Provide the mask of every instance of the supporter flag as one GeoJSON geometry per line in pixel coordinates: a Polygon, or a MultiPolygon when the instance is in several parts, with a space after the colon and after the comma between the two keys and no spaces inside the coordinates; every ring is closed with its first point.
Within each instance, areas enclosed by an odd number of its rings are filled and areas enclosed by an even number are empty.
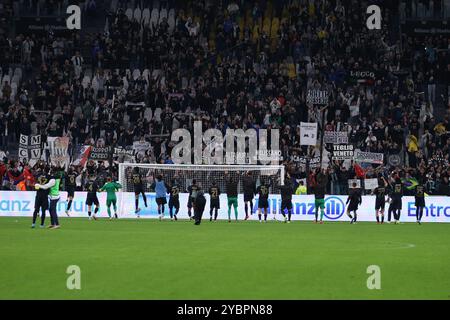
{"type": "Polygon", "coordinates": [[[405,186],[407,190],[412,190],[419,184],[417,180],[418,179],[412,178],[407,178],[409,179],[403,178],[402,181],[403,185],[405,186]]]}
{"type": "Polygon", "coordinates": [[[84,145],[78,148],[80,149],[76,151],[76,157],[73,162],[73,165],[78,166],[84,167],[86,164],[89,158],[89,157],[92,147],[88,145],[84,145]]]}
{"type": "Polygon", "coordinates": [[[356,174],[358,178],[365,178],[365,172],[364,170],[360,165],[355,163],[354,165],[354,169],[356,174]]]}

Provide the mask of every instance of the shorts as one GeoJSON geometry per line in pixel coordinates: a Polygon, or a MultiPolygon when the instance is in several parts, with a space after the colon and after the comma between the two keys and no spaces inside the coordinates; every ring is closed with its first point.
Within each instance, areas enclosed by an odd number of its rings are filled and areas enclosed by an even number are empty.
{"type": "Polygon", "coordinates": [[[349,211],[347,212],[353,212],[358,210],[358,204],[354,203],[350,203],[347,210],[349,211]]]}
{"type": "Polygon", "coordinates": [[[375,210],[380,210],[380,209],[384,211],[385,207],[385,201],[380,200],[376,200],[375,205],[375,210]]]}
{"type": "Polygon", "coordinates": [[[73,199],[75,191],[75,187],[67,187],[66,190],[68,194],[68,197],[72,197],[73,199]]]}
{"type": "Polygon", "coordinates": [[[236,208],[238,207],[238,201],[237,197],[228,197],[228,206],[230,209],[232,205],[233,206],[236,208]]]}
{"type": "Polygon", "coordinates": [[[418,207],[425,207],[425,201],[422,197],[422,199],[416,199],[415,202],[415,206],[418,207]]]}
{"type": "Polygon", "coordinates": [[[213,208],[220,209],[220,203],[219,199],[215,199],[211,200],[210,208],[212,209],[213,208]]]}
{"type": "Polygon", "coordinates": [[[392,204],[392,208],[395,210],[401,210],[402,208],[402,203],[401,199],[396,199],[394,200],[393,200],[392,204]]]}
{"type": "Polygon", "coordinates": [[[35,211],[39,211],[40,207],[44,212],[49,209],[49,202],[47,196],[46,198],[39,199],[41,198],[36,198],[35,203],[35,211]]]}
{"type": "Polygon", "coordinates": [[[323,199],[315,199],[315,208],[317,208],[324,209],[325,207],[325,200],[323,199]]]}
{"type": "Polygon", "coordinates": [[[193,206],[193,200],[190,196],[187,203],[187,207],[190,208],[194,207],[193,206]]]}
{"type": "Polygon", "coordinates": [[[244,194],[244,202],[252,201],[254,197],[253,194],[244,194]]]}
{"type": "Polygon", "coordinates": [[[89,195],[88,193],[86,200],[86,205],[91,206],[93,205],[91,204],[95,204],[98,208],[99,204],[99,201],[97,195],[89,195]]]}
{"type": "Polygon", "coordinates": [[[267,208],[269,207],[269,203],[267,198],[262,198],[264,199],[259,199],[258,202],[258,208],[267,208]]]}
{"type": "Polygon", "coordinates": [[[168,202],[167,201],[165,197],[160,197],[162,198],[156,198],[156,201],[157,205],[164,205],[168,202]]]}
{"type": "Polygon", "coordinates": [[[134,191],[135,195],[140,195],[138,194],[144,193],[143,187],[141,186],[134,186],[134,191]]]}
{"type": "Polygon", "coordinates": [[[117,199],[107,199],[106,202],[107,207],[110,207],[112,203],[113,206],[116,206],[117,202],[117,199]]]}
{"type": "Polygon", "coordinates": [[[171,198],[170,197],[168,205],[170,209],[171,208],[174,208],[179,209],[180,205],[179,199],[175,199],[171,198]]]}
{"type": "Polygon", "coordinates": [[[281,209],[282,212],[284,209],[291,210],[293,208],[292,201],[290,200],[282,200],[280,209],[281,209]]]}

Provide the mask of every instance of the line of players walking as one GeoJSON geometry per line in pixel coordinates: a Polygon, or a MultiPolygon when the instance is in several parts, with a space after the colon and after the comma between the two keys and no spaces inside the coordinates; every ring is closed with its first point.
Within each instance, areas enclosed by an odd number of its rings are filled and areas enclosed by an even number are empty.
{"type": "MultiPolygon", "coordinates": [[[[225,181],[228,210],[228,222],[232,221],[231,214],[233,208],[234,214],[234,220],[238,222],[238,184],[242,177],[244,198],[245,220],[249,219],[252,214],[254,196],[258,194],[258,218],[260,222],[267,222],[269,211],[269,191],[271,187],[276,187],[280,191],[281,197],[280,213],[283,217],[284,222],[290,223],[293,212],[292,194],[306,194],[306,189],[301,182],[298,189],[294,191],[294,185],[289,174],[286,174],[284,186],[280,184],[281,180],[273,181],[270,177],[260,176],[260,185],[256,188],[256,182],[250,170],[244,174],[235,173],[231,175],[225,172],[225,181]]],[[[60,228],[57,212],[57,204],[60,197],[59,192],[62,176],[64,175],[68,201],[66,213],[69,217],[75,193],[77,173],[71,166],[65,174],[57,168],[49,168],[44,166],[37,171],[35,187],[36,191],[35,208],[33,215],[32,229],[35,227],[38,214],[42,210],[40,227],[44,227],[45,217],[45,211],[49,209],[51,221],[49,228],[60,228]]],[[[391,186],[382,176],[379,180],[379,186],[374,190],[376,219],[378,224],[384,224],[385,203],[389,201],[388,216],[388,222],[393,215],[394,223],[399,223],[402,206],[403,185],[399,177],[391,186]]],[[[83,189],[87,191],[86,202],[89,219],[97,220],[100,204],[96,192],[107,192],[106,205],[109,219],[118,218],[116,193],[123,187],[109,176],[104,186],[100,187],[94,175],[90,175],[83,189]],[[115,214],[112,215],[111,206],[115,214]]],[[[180,209],[179,193],[183,190],[174,178],[168,185],[162,175],[157,175],[151,187],[154,191],[160,221],[164,218],[167,194],[169,194],[169,201],[168,206],[170,219],[176,220],[180,209]]],[[[189,193],[187,206],[189,218],[199,225],[202,219],[205,207],[207,202],[200,184],[194,179],[187,189],[189,193]]],[[[328,173],[323,170],[317,174],[316,183],[313,189],[315,198],[315,223],[323,224],[323,219],[325,212],[325,197],[328,180],[328,173]]],[[[361,192],[354,183],[346,202],[347,208],[346,212],[352,225],[357,222],[357,211],[362,202],[361,192]]],[[[144,180],[137,166],[133,171],[131,177],[135,195],[135,213],[139,218],[139,197],[142,196],[145,206],[148,206],[144,186],[144,180]]],[[[213,181],[208,191],[210,198],[210,221],[216,221],[220,210],[220,199],[221,191],[217,183],[213,181]]],[[[425,203],[424,186],[420,182],[416,189],[415,199],[417,222],[421,224],[425,203]]],[[[276,220],[276,212],[273,212],[273,220],[276,220]]]]}

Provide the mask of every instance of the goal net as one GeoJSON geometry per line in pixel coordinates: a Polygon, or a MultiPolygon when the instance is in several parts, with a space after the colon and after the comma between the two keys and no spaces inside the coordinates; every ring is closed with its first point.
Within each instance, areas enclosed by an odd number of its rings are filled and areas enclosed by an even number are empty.
{"type": "MultiPolygon", "coordinates": [[[[170,186],[174,180],[180,188],[182,193],[186,193],[189,187],[195,179],[197,184],[206,194],[214,181],[219,188],[222,193],[226,193],[226,177],[232,177],[234,181],[238,181],[238,192],[243,194],[243,177],[247,172],[251,172],[252,178],[257,187],[261,184],[261,180],[270,178],[271,184],[269,191],[271,193],[277,193],[277,185],[284,185],[285,170],[283,165],[219,165],[153,164],[125,163],[119,163],[119,181],[122,186],[121,194],[125,192],[134,192],[133,173],[138,171],[142,177],[144,192],[154,192],[151,187],[157,176],[162,175],[164,182],[170,186]]],[[[122,210],[122,204],[118,204],[122,210]]]]}

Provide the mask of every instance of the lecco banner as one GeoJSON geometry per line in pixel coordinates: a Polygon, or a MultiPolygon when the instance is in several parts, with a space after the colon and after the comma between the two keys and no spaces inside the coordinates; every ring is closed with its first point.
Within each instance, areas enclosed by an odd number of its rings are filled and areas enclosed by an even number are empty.
{"type": "MultiPolygon", "coordinates": [[[[28,192],[0,191],[0,216],[32,216],[34,206],[35,192],[28,192]]],[[[426,205],[424,213],[423,222],[450,222],[450,197],[431,196],[425,198],[426,205]]],[[[325,220],[349,222],[349,218],[345,215],[347,196],[338,196],[330,195],[325,198],[325,220]]],[[[312,221],[314,217],[314,196],[310,195],[300,196],[293,195],[293,220],[301,220],[312,221]]],[[[134,193],[118,193],[119,213],[119,218],[135,218],[134,209],[134,193]]],[[[362,196],[362,203],[358,211],[358,221],[376,221],[375,214],[375,196],[362,196]]],[[[86,192],[76,192],[72,207],[72,217],[87,217],[86,192]]],[[[416,209],[414,197],[403,197],[401,221],[406,222],[415,222],[416,209]]],[[[157,207],[154,193],[147,193],[148,207],[145,206],[140,198],[141,218],[158,218],[157,207]]],[[[180,210],[178,217],[182,219],[188,219],[187,210],[187,204],[188,194],[184,193],[180,195],[180,210]]],[[[279,213],[281,200],[279,195],[271,195],[269,199],[269,213],[275,212],[279,213]]],[[[220,202],[219,219],[228,219],[227,212],[227,195],[220,195],[220,202]]],[[[106,193],[98,193],[100,204],[99,217],[107,217],[106,204],[106,193]]],[[[59,215],[63,217],[67,202],[66,192],[62,192],[61,198],[57,207],[59,215]]],[[[244,210],[243,195],[238,196],[238,210],[240,219],[244,219],[244,210]]],[[[257,220],[257,210],[258,200],[255,199],[251,220],[257,220]]],[[[209,196],[206,195],[207,203],[204,213],[204,218],[209,218],[209,196]]],[[[168,217],[168,207],[164,217],[168,217]]]]}

